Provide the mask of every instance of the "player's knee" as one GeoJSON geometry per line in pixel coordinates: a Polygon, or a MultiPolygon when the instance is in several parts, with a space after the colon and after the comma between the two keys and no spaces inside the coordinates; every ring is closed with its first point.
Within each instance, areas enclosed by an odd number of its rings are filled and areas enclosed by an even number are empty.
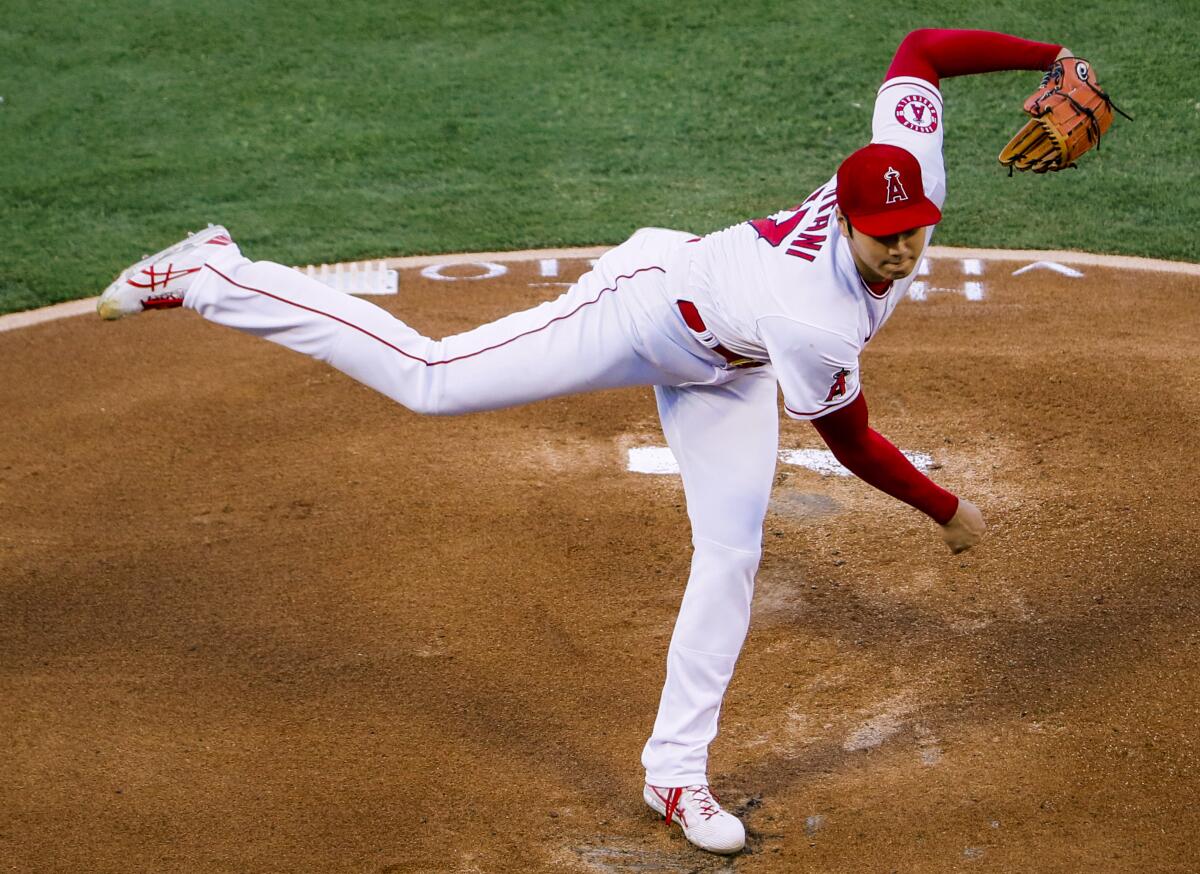
{"type": "Polygon", "coordinates": [[[459,411],[454,409],[453,405],[448,405],[440,393],[431,391],[423,391],[401,401],[409,410],[420,415],[442,417],[456,415],[459,411]]]}
{"type": "Polygon", "coordinates": [[[757,570],[761,557],[761,538],[737,545],[696,535],[693,538],[694,562],[708,563],[716,567],[722,568],[725,574],[749,578],[753,578],[757,570]]]}
{"type": "Polygon", "coordinates": [[[490,409],[488,405],[476,399],[465,399],[456,397],[437,385],[427,387],[410,403],[406,404],[410,410],[427,416],[444,417],[450,417],[490,409]]]}
{"type": "Polygon", "coordinates": [[[403,400],[402,402],[405,407],[412,412],[421,415],[433,416],[438,415],[435,407],[431,405],[426,398],[418,397],[419,398],[403,400]]]}
{"type": "Polygon", "coordinates": [[[720,546],[729,551],[754,556],[755,562],[761,553],[762,537],[762,522],[765,512],[756,512],[751,508],[747,508],[745,512],[738,513],[736,501],[722,506],[722,512],[718,518],[693,519],[692,531],[694,540],[698,546],[701,541],[720,546]]]}
{"type": "Polygon", "coordinates": [[[457,414],[456,405],[446,389],[444,375],[438,369],[426,367],[414,371],[401,369],[397,374],[398,391],[395,398],[412,412],[428,416],[445,416],[457,414]]]}

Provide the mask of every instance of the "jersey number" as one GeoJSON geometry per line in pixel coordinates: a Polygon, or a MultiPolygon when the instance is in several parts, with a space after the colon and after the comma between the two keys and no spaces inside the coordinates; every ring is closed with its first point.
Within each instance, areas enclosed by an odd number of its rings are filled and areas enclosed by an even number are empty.
{"type": "Polygon", "coordinates": [[[802,205],[797,207],[790,217],[782,221],[778,221],[771,217],[756,219],[748,222],[755,229],[761,238],[765,240],[773,247],[779,247],[787,237],[793,233],[806,216],[808,209],[802,205]]]}

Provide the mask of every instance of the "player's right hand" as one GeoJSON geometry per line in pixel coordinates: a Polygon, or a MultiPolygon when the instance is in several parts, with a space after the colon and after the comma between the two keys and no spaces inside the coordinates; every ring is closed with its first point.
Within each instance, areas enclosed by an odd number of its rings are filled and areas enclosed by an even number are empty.
{"type": "Polygon", "coordinates": [[[954,554],[960,553],[970,548],[979,542],[986,530],[986,526],[979,508],[970,501],[960,497],[958,508],[949,522],[942,526],[942,536],[944,541],[954,554]]]}

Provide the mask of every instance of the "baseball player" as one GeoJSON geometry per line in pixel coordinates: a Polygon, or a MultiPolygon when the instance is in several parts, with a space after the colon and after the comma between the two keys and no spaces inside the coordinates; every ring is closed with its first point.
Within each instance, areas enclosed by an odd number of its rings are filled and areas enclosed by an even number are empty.
{"type": "Polygon", "coordinates": [[[705,851],[734,854],[744,846],[744,826],[708,789],[707,758],[722,700],[747,632],[764,519],[777,458],[779,385],[789,417],[811,421],[837,458],[860,478],[930,516],[953,552],[969,549],[986,528],[977,506],[933,483],[869,425],[859,355],[905,296],[946,197],[942,149],[945,119],[939,82],[943,77],[1000,70],[1046,70],[1070,53],[1061,47],[983,31],[916,30],[904,38],[877,93],[870,143],[847,157],[832,177],[794,207],[702,237],[671,230],[643,229],[609,252],[560,298],[458,335],[432,340],[369,302],[336,292],[288,267],[247,259],[223,227],[212,227],[126,269],[100,298],[102,318],[183,305],[204,317],[320,359],[420,414],[447,415],[500,408],[571,393],[639,385],[653,385],[664,432],[681,470],[694,542],[690,573],[667,656],[665,682],[653,730],[643,750],[645,802],[705,851]]]}

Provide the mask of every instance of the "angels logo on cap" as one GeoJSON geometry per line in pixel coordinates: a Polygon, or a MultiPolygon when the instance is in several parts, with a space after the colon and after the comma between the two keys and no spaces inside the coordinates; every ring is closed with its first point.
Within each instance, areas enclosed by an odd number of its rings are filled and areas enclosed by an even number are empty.
{"type": "Polygon", "coordinates": [[[901,201],[907,201],[908,197],[900,178],[900,173],[892,167],[890,165],[884,175],[886,186],[886,204],[892,204],[901,201]]]}
{"type": "Polygon", "coordinates": [[[873,236],[884,236],[938,223],[941,218],[941,210],[925,193],[920,163],[914,154],[899,146],[881,143],[872,143],[851,154],[840,166],[837,173],[837,200],[839,208],[854,228],[873,236]]]}

